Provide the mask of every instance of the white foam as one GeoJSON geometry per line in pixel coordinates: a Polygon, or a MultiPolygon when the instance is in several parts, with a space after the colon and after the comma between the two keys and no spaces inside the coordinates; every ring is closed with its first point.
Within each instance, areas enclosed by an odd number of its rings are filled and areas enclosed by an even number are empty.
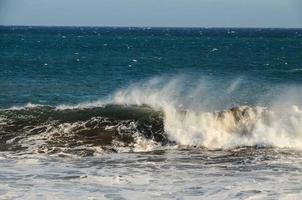
{"type": "Polygon", "coordinates": [[[209,52],[213,52],[218,51],[220,50],[216,48],[214,48],[209,52]]]}
{"type": "Polygon", "coordinates": [[[44,105],[38,104],[34,104],[30,102],[28,103],[24,106],[13,106],[9,108],[5,109],[0,109],[3,110],[22,110],[28,108],[34,108],[39,107],[44,105]]]}
{"type": "MultiPolygon", "coordinates": [[[[234,110],[227,110],[220,112],[205,112],[201,109],[196,109],[186,102],[186,106],[183,106],[182,102],[184,98],[181,95],[181,89],[183,83],[181,79],[175,79],[162,85],[162,80],[158,79],[151,79],[147,85],[139,86],[133,86],[125,90],[118,91],[113,99],[113,103],[124,104],[133,104],[140,105],[147,104],[157,109],[161,109],[164,113],[164,122],[165,130],[171,140],[173,140],[182,145],[203,146],[211,149],[222,148],[227,148],[245,145],[243,146],[265,145],[286,148],[302,149],[302,112],[300,107],[289,102],[278,102],[277,106],[269,108],[240,106],[234,110]],[[180,108],[188,108],[181,112],[180,108]]],[[[240,78],[232,82],[228,88],[227,93],[235,92],[242,80],[240,78]]],[[[195,101],[196,94],[193,92],[188,94],[186,100],[191,99],[195,101]]],[[[290,93],[285,96],[293,96],[290,93]]]]}
{"type": "Polygon", "coordinates": [[[294,106],[285,113],[279,113],[275,111],[270,111],[260,107],[253,108],[244,106],[236,109],[236,111],[228,110],[218,113],[202,113],[188,112],[184,115],[179,113],[174,110],[169,110],[165,109],[165,130],[173,140],[182,145],[190,145],[207,147],[211,149],[220,148],[227,148],[239,146],[270,145],[283,148],[287,147],[292,148],[301,149],[302,145],[302,111],[296,106],[294,106]],[[239,120],[236,112],[240,113],[239,120]],[[244,116],[240,114],[244,112],[244,116]]]}
{"type": "Polygon", "coordinates": [[[98,107],[104,107],[102,106],[106,105],[107,101],[105,100],[99,100],[95,101],[85,102],[73,105],[62,104],[57,106],[56,107],[57,110],[75,109],[77,109],[91,108],[98,107]]]}
{"type": "Polygon", "coordinates": [[[136,152],[147,152],[152,151],[160,147],[160,144],[156,143],[154,140],[147,139],[138,134],[135,137],[135,141],[133,151],[136,152]]]}

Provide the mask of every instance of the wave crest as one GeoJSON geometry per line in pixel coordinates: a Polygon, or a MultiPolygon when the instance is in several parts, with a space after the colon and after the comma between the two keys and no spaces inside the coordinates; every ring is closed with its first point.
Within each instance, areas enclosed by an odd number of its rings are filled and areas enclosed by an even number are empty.
{"type": "Polygon", "coordinates": [[[253,146],[257,145],[266,146],[271,146],[283,148],[290,148],[301,149],[302,129],[302,112],[297,106],[293,106],[290,110],[285,113],[280,113],[261,107],[254,107],[242,106],[219,112],[209,113],[210,112],[204,113],[186,112],[185,114],[180,114],[172,110],[165,112],[165,129],[169,136],[178,143],[184,145],[203,146],[211,149],[224,148],[231,148],[241,146],[253,146]]]}

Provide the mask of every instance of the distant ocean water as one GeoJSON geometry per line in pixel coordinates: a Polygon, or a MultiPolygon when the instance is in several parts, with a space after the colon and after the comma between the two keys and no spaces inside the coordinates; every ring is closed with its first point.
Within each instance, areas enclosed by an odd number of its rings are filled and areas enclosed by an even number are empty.
{"type": "Polygon", "coordinates": [[[215,199],[302,199],[302,64],[302,29],[268,29],[140,28],[54,27],[0,27],[0,199],[7,199],[215,199]]]}

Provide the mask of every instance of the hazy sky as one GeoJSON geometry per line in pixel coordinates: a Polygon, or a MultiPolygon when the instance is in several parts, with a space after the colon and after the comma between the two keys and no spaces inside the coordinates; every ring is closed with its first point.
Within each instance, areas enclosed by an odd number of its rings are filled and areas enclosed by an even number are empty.
{"type": "Polygon", "coordinates": [[[74,25],[79,26],[157,26],[180,27],[297,27],[302,28],[302,0],[0,0],[0,25],[66,25],[70,26],[74,25]]]}

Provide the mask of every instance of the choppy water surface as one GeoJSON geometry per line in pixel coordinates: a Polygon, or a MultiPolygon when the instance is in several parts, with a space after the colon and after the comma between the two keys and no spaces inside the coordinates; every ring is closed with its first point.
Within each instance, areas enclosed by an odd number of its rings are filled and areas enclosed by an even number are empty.
{"type": "Polygon", "coordinates": [[[0,199],[216,199],[302,199],[302,110],[301,91],[302,31],[298,29],[194,29],[79,28],[0,27],[0,199]]]}
{"type": "Polygon", "coordinates": [[[62,158],[39,155],[34,156],[26,155],[1,155],[1,194],[3,199],[38,199],[42,198],[57,199],[136,199],[144,198],[149,199],[198,199],[202,198],[209,199],[217,198],[240,199],[283,199],[299,199],[301,195],[301,153],[287,150],[243,148],[226,151],[210,151],[199,149],[185,149],[161,150],[145,153],[130,153],[108,154],[100,156],[77,158],[62,158]]]}

